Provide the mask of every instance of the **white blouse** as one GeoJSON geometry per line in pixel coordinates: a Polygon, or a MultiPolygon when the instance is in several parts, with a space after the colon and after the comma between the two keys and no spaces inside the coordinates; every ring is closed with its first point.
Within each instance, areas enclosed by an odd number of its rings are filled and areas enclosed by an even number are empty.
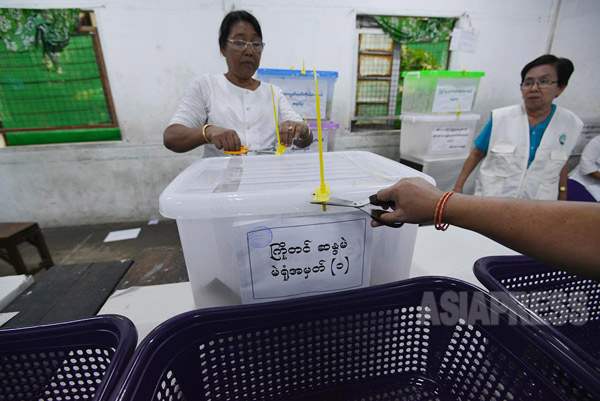
{"type": "MultiPolygon", "coordinates": [[[[178,124],[191,128],[202,127],[206,124],[211,124],[219,127],[236,130],[242,145],[246,145],[253,151],[275,151],[277,143],[276,128],[273,107],[273,102],[270,83],[261,82],[259,87],[254,90],[243,89],[233,84],[222,74],[212,74],[199,76],[189,85],[179,106],[169,125],[178,124]]],[[[278,124],[288,120],[301,122],[302,118],[294,112],[279,87],[273,86],[278,115],[278,124]]],[[[204,146],[204,157],[226,156],[223,151],[211,144],[204,146]]]]}
{"type": "Polygon", "coordinates": [[[600,201],[600,180],[589,175],[592,173],[600,171],[600,134],[589,141],[582,152],[580,162],[576,168],[569,174],[569,178],[573,179],[583,185],[590,194],[598,201],[600,201]]]}

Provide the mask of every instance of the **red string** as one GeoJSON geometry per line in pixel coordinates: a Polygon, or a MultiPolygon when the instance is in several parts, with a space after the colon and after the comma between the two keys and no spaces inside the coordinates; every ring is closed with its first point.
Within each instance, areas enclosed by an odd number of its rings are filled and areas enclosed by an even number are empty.
{"type": "Polygon", "coordinates": [[[451,195],[455,193],[454,191],[448,191],[442,195],[442,196],[439,200],[434,213],[434,225],[437,230],[446,231],[449,225],[448,223],[444,224],[442,222],[443,211],[447,201],[451,195]]]}

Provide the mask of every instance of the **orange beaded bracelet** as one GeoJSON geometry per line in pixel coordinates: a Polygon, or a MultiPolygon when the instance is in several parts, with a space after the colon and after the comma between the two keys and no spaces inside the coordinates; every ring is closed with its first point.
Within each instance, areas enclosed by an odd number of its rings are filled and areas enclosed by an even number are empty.
{"type": "Polygon", "coordinates": [[[443,211],[446,203],[449,198],[455,191],[448,191],[442,195],[437,204],[434,214],[434,225],[437,230],[446,231],[450,224],[443,224],[442,221],[443,211]]]}

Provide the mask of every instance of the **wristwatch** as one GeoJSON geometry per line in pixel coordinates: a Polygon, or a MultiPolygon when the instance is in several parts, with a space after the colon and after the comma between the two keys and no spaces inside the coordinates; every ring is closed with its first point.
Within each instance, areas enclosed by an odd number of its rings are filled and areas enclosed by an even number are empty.
{"type": "Polygon", "coordinates": [[[309,125],[308,128],[308,133],[304,138],[300,137],[294,139],[296,140],[303,141],[307,140],[310,136],[312,132],[312,131],[310,127],[309,125]]]}
{"type": "Polygon", "coordinates": [[[560,186],[559,189],[560,192],[566,192],[567,188],[564,186],[560,186]]]}

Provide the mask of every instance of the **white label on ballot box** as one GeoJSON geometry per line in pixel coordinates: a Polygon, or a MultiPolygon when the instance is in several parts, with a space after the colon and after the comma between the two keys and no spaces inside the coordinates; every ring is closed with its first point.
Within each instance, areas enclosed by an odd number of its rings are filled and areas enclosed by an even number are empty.
{"type": "Polygon", "coordinates": [[[439,79],[437,84],[436,91],[432,108],[432,112],[458,112],[456,111],[466,112],[471,110],[477,87],[477,81],[469,79],[439,79]]]}
{"type": "Polygon", "coordinates": [[[471,127],[466,127],[457,126],[453,127],[437,127],[432,130],[428,154],[464,153],[469,151],[470,141],[473,131],[471,127]]]}
{"type": "Polygon", "coordinates": [[[241,245],[237,251],[240,273],[241,292],[243,303],[263,302],[338,291],[369,286],[370,276],[372,230],[368,216],[361,212],[339,213],[326,213],[322,216],[314,217],[301,217],[264,220],[251,224],[246,224],[236,227],[236,243],[241,245]]]}
{"type": "MultiPolygon", "coordinates": [[[[291,107],[296,113],[307,118],[316,118],[316,92],[315,88],[314,77],[310,79],[276,78],[271,78],[268,82],[281,88],[291,107]]],[[[318,85],[319,87],[319,97],[321,108],[321,118],[326,119],[326,100],[325,96],[328,90],[328,81],[319,79],[318,85]]]]}

